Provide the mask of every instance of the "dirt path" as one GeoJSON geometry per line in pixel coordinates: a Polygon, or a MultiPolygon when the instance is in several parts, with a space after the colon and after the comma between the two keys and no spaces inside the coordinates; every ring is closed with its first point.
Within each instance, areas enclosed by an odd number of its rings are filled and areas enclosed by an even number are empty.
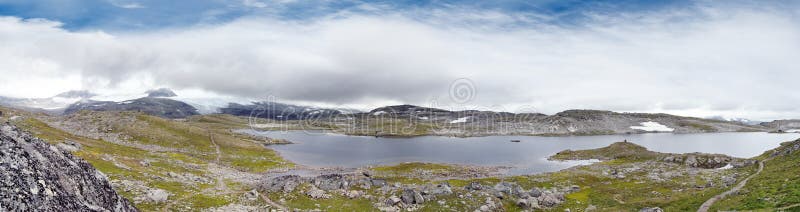
{"type": "MultiPolygon", "coordinates": [[[[213,133],[209,130],[207,129],[211,143],[214,145],[216,154],[215,165],[217,166],[221,166],[220,162],[222,154],[219,146],[215,141],[213,133]]],[[[216,190],[223,191],[224,191],[228,190],[226,184],[222,175],[218,175],[216,179],[216,190]]]]}
{"type": "Polygon", "coordinates": [[[764,161],[759,161],[759,167],[756,173],[753,174],[748,177],[736,185],[736,186],[729,190],[715,196],[703,203],[697,211],[700,212],[707,212],[714,203],[720,200],[733,193],[737,192],[746,185],[747,182],[754,177],[761,173],[764,167],[764,161]]]}
{"type": "Polygon", "coordinates": [[[776,210],[781,211],[786,210],[798,207],[800,207],[800,204],[794,204],[792,205],[791,205],[779,208],[776,210]]]}

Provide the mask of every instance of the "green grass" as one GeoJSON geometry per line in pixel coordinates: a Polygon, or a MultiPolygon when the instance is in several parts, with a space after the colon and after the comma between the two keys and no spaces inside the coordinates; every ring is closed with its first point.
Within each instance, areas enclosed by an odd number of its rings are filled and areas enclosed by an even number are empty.
{"type": "MultiPolygon", "coordinates": [[[[782,155],[765,162],[765,167],[761,174],[751,179],[743,189],[736,195],[732,195],[714,205],[711,210],[771,210],[797,204],[800,204],[800,173],[800,151],[796,151],[788,155],[782,155]]],[[[786,144],[780,149],[799,143],[800,141],[786,144]]],[[[760,158],[765,158],[771,153],[766,153],[760,158]]]]}
{"type": "Polygon", "coordinates": [[[678,123],[678,126],[684,127],[688,127],[693,128],[706,132],[714,132],[718,131],[715,127],[708,125],[698,123],[687,121],[682,121],[678,123]]]}
{"type": "Polygon", "coordinates": [[[652,152],[643,147],[633,143],[623,142],[616,142],[607,147],[595,149],[574,151],[570,150],[561,151],[555,155],[551,156],[551,159],[558,160],[584,160],[591,159],[610,160],[614,159],[637,160],[647,160],[654,159],[659,153],[652,152]]]}

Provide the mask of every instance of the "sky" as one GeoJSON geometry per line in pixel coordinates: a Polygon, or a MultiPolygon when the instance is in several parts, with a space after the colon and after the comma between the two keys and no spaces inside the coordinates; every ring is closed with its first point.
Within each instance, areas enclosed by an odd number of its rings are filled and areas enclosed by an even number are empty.
{"type": "Polygon", "coordinates": [[[716,116],[762,120],[800,118],[800,93],[797,88],[800,70],[800,1],[635,1],[519,0],[475,1],[459,0],[413,1],[191,0],[0,0],[0,96],[23,97],[47,97],[69,90],[87,90],[108,95],[124,96],[162,87],[172,88],[179,94],[207,97],[254,99],[273,99],[293,103],[366,109],[392,104],[413,104],[451,108],[554,113],[568,109],[597,109],[630,112],[659,112],[702,117],[716,116]]]}

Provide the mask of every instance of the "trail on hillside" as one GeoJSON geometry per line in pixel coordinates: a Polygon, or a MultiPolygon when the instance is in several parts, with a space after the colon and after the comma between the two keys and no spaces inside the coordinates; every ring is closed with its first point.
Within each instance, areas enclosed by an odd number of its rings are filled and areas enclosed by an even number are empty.
{"type": "MultiPolygon", "coordinates": [[[[217,166],[221,166],[220,162],[222,154],[219,146],[215,141],[213,133],[211,130],[208,130],[209,137],[212,144],[214,145],[216,154],[215,165],[217,166]]],[[[227,190],[227,186],[224,181],[224,176],[222,175],[218,175],[216,181],[216,189],[220,191],[224,191],[227,190]]]]}
{"type": "Polygon", "coordinates": [[[715,196],[709,199],[701,205],[699,209],[698,208],[698,212],[707,212],[714,203],[720,200],[733,193],[737,192],[746,185],[747,182],[754,177],[761,173],[764,167],[764,162],[770,159],[767,159],[763,161],[759,161],[759,167],[756,173],[753,174],[748,177],[739,183],[731,189],[715,196]]]}

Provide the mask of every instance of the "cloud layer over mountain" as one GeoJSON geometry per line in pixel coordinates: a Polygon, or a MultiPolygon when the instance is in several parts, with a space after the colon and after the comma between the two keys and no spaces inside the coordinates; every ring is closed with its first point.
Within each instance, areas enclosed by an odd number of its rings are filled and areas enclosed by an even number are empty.
{"type": "Polygon", "coordinates": [[[215,94],[252,98],[271,96],[290,101],[371,107],[394,103],[457,105],[448,97],[451,83],[460,78],[469,78],[475,89],[474,99],[460,106],[512,110],[523,107],[547,113],[574,108],[586,108],[628,111],[668,112],[686,115],[717,115],[753,118],[800,118],[800,93],[794,89],[800,76],[800,9],[775,5],[709,4],[636,12],[604,13],[585,13],[588,19],[577,24],[553,24],[549,15],[508,13],[500,10],[459,7],[405,10],[387,10],[378,5],[362,4],[358,12],[344,10],[311,19],[290,19],[266,15],[248,15],[224,23],[192,25],[135,31],[68,30],[55,20],[0,17],[0,95],[19,96],[49,96],[66,90],[85,89],[102,92],[140,93],[153,88],[193,89],[215,94]]]}

